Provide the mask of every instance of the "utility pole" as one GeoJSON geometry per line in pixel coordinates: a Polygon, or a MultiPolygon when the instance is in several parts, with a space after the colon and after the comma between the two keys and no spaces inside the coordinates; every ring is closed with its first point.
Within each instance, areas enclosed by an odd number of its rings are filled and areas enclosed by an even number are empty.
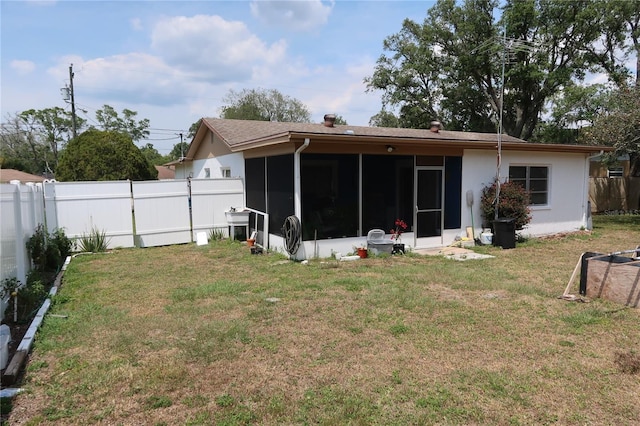
{"type": "Polygon", "coordinates": [[[73,64],[70,64],[69,68],[70,86],[70,94],[72,113],[72,122],[73,138],[75,139],[77,135],[77,131],[76,116],[75,107],[74,94],[73,79],[74,75],[73,70],[73,64]]]}

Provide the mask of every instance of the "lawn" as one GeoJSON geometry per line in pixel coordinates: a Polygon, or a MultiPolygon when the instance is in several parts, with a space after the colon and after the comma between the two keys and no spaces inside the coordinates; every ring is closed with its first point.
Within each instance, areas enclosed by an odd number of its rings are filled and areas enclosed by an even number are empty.
{"type": "Polygon", "coordinates": [[[320,259],[305,264],[288,260],[279,254],[254,255],[240,242],[215,241],[204,247],[193,244],[154,248],[117,250],[107,254],[77,256],[72,260],[54,304],[37,337],[22,387],[26,390],[14,400],[10,424],[236,425],[249,424],[398,425],[417,424],[640,424],[640,376],[620,367],[620,353],[632,359],[640,352],[640,311],[598,299],[583,303],[559,300],[583,251],[609,252],[634,248],[640,243],[640,216],[594,217],[595,231],[530,240],[509,251],[487,246],[476,249],[496,258],[461,262],[438,257],[415,255],[376,257],[350,262],[320,259]]]}

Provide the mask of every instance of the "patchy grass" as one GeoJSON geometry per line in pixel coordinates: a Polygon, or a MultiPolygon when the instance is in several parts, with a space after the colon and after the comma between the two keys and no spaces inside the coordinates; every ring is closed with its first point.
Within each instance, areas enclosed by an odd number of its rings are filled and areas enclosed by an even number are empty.
{"type": "Polygon", "coordinates": [[[480,246],[479,251],[497,256],[493,259],[463,262],[417,255],[374,257],[355,262],[311,261],[308,265],[287,261],[277,254],[253,255],[241,242],[214,241],[208,246],[189,245],[116,251],[107,255],[80,256],[71,262],[51,311],[67,317],[47,317],[38,335],[22,386],[27,390],[14,399],[10,424],[178,424],[182,425],[377,424],[640,424],[638,366],[640,312],[597,299],[587,304],[559,300],[581,253],[588,251],[609,252],[635,248],[640,230],[640,217],[594,217],[595,231],[525,241],[512,250],[480,246]]]}

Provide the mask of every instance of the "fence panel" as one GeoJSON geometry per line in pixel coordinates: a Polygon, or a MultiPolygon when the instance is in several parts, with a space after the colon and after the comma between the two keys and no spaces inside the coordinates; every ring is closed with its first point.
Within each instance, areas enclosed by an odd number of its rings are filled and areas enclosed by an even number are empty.
{"type": "MultiPolygon", "coordinates": [[[[35,232],[36,228],[42,224],[43,213],[42,186],[33,184],[23,185],[18,183],[0,184],[0,210],[1,214],[0,243],[0,280],[15,278],[25,285],[27,276],[31,268],[31,262],[26,247],[27,242],[35,232]]],[[[3,314],[8,300],[8,296],[0,300],[0,320],[3,319],[3,314]]]]}
{"type": "MultiPolygon", "coordinates": [[[[57,211],[55,197],[55,181],[45,181],[43,184],[44,212],[44,222],[49,232],[59,228],[57,217],[57,211]]],[[[68,230],[65,230],[65,234],[67,234],[68,230]]]]}
{"type": "Polygon", "coordinates": [[[136,245],[140,247],[150,247],[191,242],[188,181],[184,180],[175,180],[173,181],[153,181],[133,182],[132,187],[137,240],[136,245]]]}
{"type": "Polygon", "coordinates": [[[243,207],[245,203],[244,198],[244,187],[243,180],[238,178],[227,178],[223,179],[191,179],[191,190],[193,238],[195,241],[197,232],[207,232],[214,228],[224,228],[224,233],[228,232],[225,211],[232,207],[243,207]]]}
{"type": "Polygon", "coordinates": [[[18,191],[18,186],[11,184],[0,184],[0,210],[1,214],[0,227],[0,260],[1,280],[17,277],[18,266],[17,263],[17,231],[17,222],[21,216],[20,205],[16,203],[16,194],[18,191]]]}
{"type": "Polygon", "coordinates": [[[21,216],[23,236],[26,242],[34,233],[39,224],[43,224],[41,219],[44,206],[42,200],[42,186],[31,183],[27,183],[26,185],[19,185],[21,208],[21,216]]]}
{"type": "MultiPolygon", "coordinates": [[[[51,185],[52,193],[48,192],[47,197],[53,197],[55,208],[55,215],[57,222],[57,227],[62,228],[69,239],[77,239],[94,231],[104,232],[109,242],[108,248],[125,247],[134,247],[131,195],[130,181],[106,181],[104,182],[57,182],[51,185]]],[[[54,216],[48,214],[47,219],[54,216]]]]}

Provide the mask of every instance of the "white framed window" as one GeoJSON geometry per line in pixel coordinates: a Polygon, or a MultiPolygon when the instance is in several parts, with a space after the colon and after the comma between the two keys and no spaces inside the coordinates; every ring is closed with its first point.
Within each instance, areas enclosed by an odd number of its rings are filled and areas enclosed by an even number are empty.
{"type": "Polygon", "coordinates": [[[520,166],[509,166],[509,181],[518,183],[524,187],[529,192],[531,205],[547,205],[549,200],[549,166],[544,166],[522,165],[520,166]]]}
{"type": "Polygon", "coordinates": [[[210,172],[210,168],[204,168],[205,178],[210,178],[211,176],[210,172]]]}
{"type": "Polygon", "coordinates": [[[223,167],[219,170],[221,171],[221,176],[224,178],[230,178],[231,176],[231,171],[230,167],[223,167]]]}
{"type": "Polygon", "coordinates": [[[607,171],[607,177],[612,178],[622,178],[624,174],[624,168],[621,166],[615,166],[613,167],[609,167],[607,171]]]}

